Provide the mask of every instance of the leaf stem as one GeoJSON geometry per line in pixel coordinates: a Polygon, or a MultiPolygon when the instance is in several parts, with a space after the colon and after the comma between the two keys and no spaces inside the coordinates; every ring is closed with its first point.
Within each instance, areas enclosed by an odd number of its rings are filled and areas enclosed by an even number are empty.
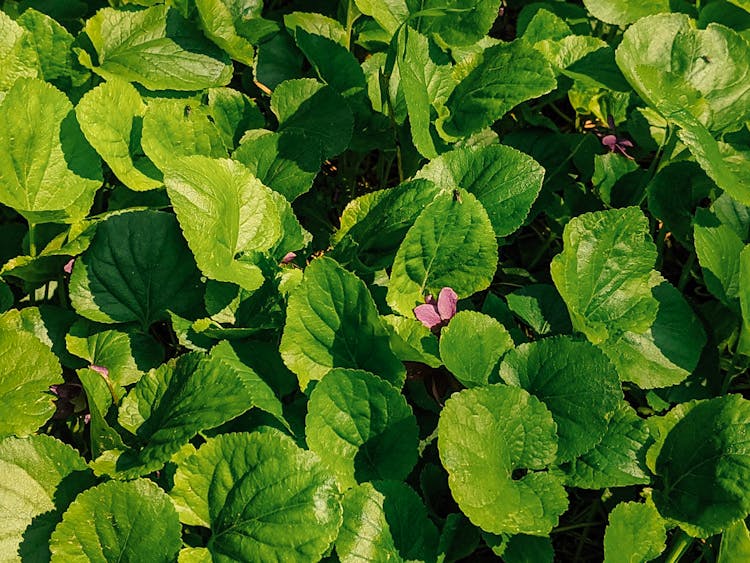
{"type": "Polygon", "coordinates": [[[28,235],[29,249],[29,253],[31,257],[36,257],[37,255],[36,241],[35,232],[35,224],[29,221],[28,226],[28,235]]]}
{"type": "Polygon", "coordinates": [[[689,279],[696,257],[695,251],[692,251],[683,267],[678,283],[677,288],[682,293],[689,279]]]}
{"type": "Polygon", "coordinates": [[[694,541],[695,540],[682,530],[678,530],[677,534],[674,536],[670,550],[665,559],[665,563],[677,563],[694,541]]]}

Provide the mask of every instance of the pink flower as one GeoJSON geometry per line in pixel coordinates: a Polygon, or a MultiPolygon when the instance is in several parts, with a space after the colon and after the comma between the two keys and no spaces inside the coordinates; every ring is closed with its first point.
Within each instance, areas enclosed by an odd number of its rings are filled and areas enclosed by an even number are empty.
{"type": "Polygon", "coordinates": [[[106,379],[108,378],[108,370],[106,367],[95,365],[89,365],[89,369],[90,369],[97,372],[101,375],[106,379]]]}
{"type": "Polygon", "coordinates": [[[296,253],[292,252],[288,252],[281,260],[281,264],[287,264],[294,260],[297,256],[296,253]]]}
{"type": "Polygon", "coordinates": [[[440,292],[436,302],[431,294],[425,298],[425,304],[417,306],[413,310],[416,318],[425,326],[431,329],[436,329],[446,325],[451,318],[456,314],[456,308],[458,297],[455,291],[449,287],[444,287],[440,292]]]}
{"type": "Polygon", "coordinates": [[[71,274],[75,260],[75,258],[71,258],[64,266],[63,269],[65,273],[71,274]]]}

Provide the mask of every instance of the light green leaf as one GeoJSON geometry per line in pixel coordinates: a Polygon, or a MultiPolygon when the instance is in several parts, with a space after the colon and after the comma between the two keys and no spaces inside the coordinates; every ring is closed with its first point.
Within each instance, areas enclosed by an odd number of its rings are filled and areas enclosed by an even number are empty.
{"type": "Polygon", "coordinates": [[[200,24],[206,36],[224,50],[234,59],[248,66],[252,66],[254,59],[254,51],[252,43],[242,33],[242,27],[248,20],[261,17],[262,2],[252,0],[248,1],[224,0],[196,0],[195,4],[200,24]]]}
{"type": "Polygon", "coordinates": [[[656,472],[660,478],[654,492],[654,501],[662,516],[677,521],[681,527],[694,537],[707,537],[720,532],[739,519],[745,518],[750,511],[750,493],[746,485],[750,479],[750,451],[746,437],[750,431],[750,403],[739,395],[733,394],[697,403],[669,432],[656,460],[656,472]]]}
{"type": "Polygon", "coordinates": [[[274,90],[271,99],[271,109],[278,119],[279,123],[278,132],[291,132],[301,135],[311,145],[308,150],[314,151],[316,144],[320,146],[320,156],[321,160],[335,156],[344,151],[349,145],[353,128],[353,116],[345,100],[333,89],[313,79],[286,80],[274,90]]]}
{"type": "Polygon", "coordinates": [[[151,90],[199,90],[228,84],[232,76],[232,67],[226,54],[208,41],[196,27],[185,19],[175,10],[163,5],[159,5],[140,11],[127,11],[104,8],[87,21],[84,30],[97,53],[98,63],[93,62],[90,55],[82,50],[78,51],[79,61],[104,78],[118,76],[129,82],[137,82],[151,90]]]}
{"type": "Polygon", "coordinates": [[[387,32],[391,37],[397,30],[409,17],[409,9],[407,5],[407,0],[355,0],[356,7],[364,14],[373,17],[376,22],[387,32]]]}
{"type": "Polygon", "coordinates": [[[617,63],[628,81],[643,99],[669,119],[673,110],[680,109],[696,118],[711,131],[737,130],[750,115],[750,91],[745,86],[750,76],[750,44],[736,32],[721,25],[709,24],[705,30],[695,29],[695,22],[685,14],[669,13],[642,18],[626,31],[616,53],[617,63]]]}
{"type": "Polygon", "coordinates": [[[545,404],[557,425],[558,443],[557,462],[570,461],[597,445],[604,437],[611,419],[623,397],[617,372],[606,356],[598,349],[587,341],[576,341],[572,337],[560,336],[523,344],[507,353],[500,367],[500,376],[506,383],[523,388],[545,404]]]}
{"type": "Polygon", "coordinates": [[[88,361],[92,365],[99,366],[107,368],[109,377],[115,385],[122,387],[135,383],[145,372],[161,364],[164,359],[164,351],[157,341],[147,334],[120,330],[110,330],[106,327],[96,325],[88,321],[80,320],[73,325],[65,338],[67,349],[73,354],[88,361]]]}
{"type": "Polygon", "coordinates": [[[213,533],[207,545],[215,563],[226,563],[238,561],[284,561],[305,563],[319,560],[337,534],[342,519],[335,478],[324,470],[316,454],[301,449],[289,438],[274,430],[267,429],[261,432],[221,435],[207,440],[195,454],[180,463],[174,478],[175,484],[171,494],[184,522],[210,527],[213,533]],[[191,518],[185,519],[186,514],[193,514],[191,518]]]}
{"type": "Polygon", "coordinates": [[[49,390],[50,385],[62,383],[62,369],[58,360],[47,345],[30,332],[9,327],[1,327],[0,332],[0,401],[4,405],[0,412],[0,437],[16,434],[20,436],[32,434],[55,413],[54,397],[49,390]]]}
{"type": "Polygon", "coordinates": [[[200,270],[209,278],[237,284],[249,291],[257,290],[263,283],[263,277],[259,267],[252,260],[252,253],[269,251],[282,237],[282,213],[289,203],[266,187],[246,168],[238,162],[226,159],[211,159],[199,155],[177,160],[164,178],[168,193],[181,227],[200,270]]]}
{"type": "Polygon", "coordinates": [[[703,277],[707,288],[725,305],[731,309],[737,309],[740,292],[739,278],[740,274],[740,254],[745,247],[745,243],[730,226],[722,224],[714,215],[703,209],[699,209],[695,217],[694,229],[695,247],[696,253],[703,272],[703,277]]]}
{"type": "Polygon", "coordinates": [[[178,563],[212,563],[213,561],[210,550],[203,547],[194,548],[186,547],[180,550],[178,557],[178,563]]]}
{"type": "Polygon", "coordinates": [[[97,151],[119,179],[131,189],[138,191],[155,189],[162,185],[161,173],[150,159],[144,155],[141,146],[141,123],[146,107],[136,89],[128,83],[114,77],[86,93],[75,109],[82,130],[88,141],[97,151]]]}
{"type": "Polygon", "coordinates": [[[501,357],[514,346],[513,339],[506,329],[494,318],[475,311],[462,311],[457,313],[441,331],[440,344],[440,356],[447,369],[466,387],[473,387],[487,384],[501,357]]]}
{"type": "Polygon", "coordinates": [[[486,147],[457,149],[441,155],[431,161],[417,173],[417,177],[431,180],[441,189],[450,189],[461,188],[475,195],[479,201],[485,207],[497,236],[506,236],[512,233],[522,225],[541,189],[545,171],[533,158],[513,148],[502,145],[491,145],[486,147]]]}
{"type": "Polygon", "coordinates": [[[622,402],[610,420],[604,435],[599,443],[566,466],[564,470],[567,475],[566,484],[575,487],[589,489],[598,489],[610,487],[617,487],[650,483],[650,477],[645,465],[645,452],[650,436],[645,423],[627,403],[622,402]]]}
{"type": "Polygon", "coordinates": [[[574,328],[584,333],[594,344],[625,331],[641,334],[650,328],[656,313],[656,305],[649,282],[656,257],[656,248],[648,233],[648,221],[639,208],[631,207],[583,214],[574,218],[564,227],[564,251],[553,258],[550,269],[553,280],[568,308],[574,328]]]}
{"type": "Polygon", "coordinates": [[[663,552],[666,546],[666,524],[652,504],[647,503],[625,502],[617,505],[609,514],[609,523],[606,529],[604,539],[604,559],[606,563],[639,563],[653,560],[663,552]]]}
{"type": "Polygon", "coordinates": [[[141,142],[145,154],[162,171],[179,166],[179,157],[198,155],[219,158],[227,156],[227,149],[219,129],[214,125],[213,118],[205,106],[193,106],[182,100],[151,100],[143,118],[143,126],[141,142]]]}
{"type": "Polygon", "coordinates": [[[243,139],[240,145],[232,155],[233,159],[240,162],[265,185],[280,193],[291,202],[311,188],[314,180],[320,170],[321,160],[317,151],[310,151],[305,136],[290,132],[280,134],[263,130],[259,135],[243,139]]]}
{"type": "Polygon", "coordinates": [[[656,315],[651,327],[642,333],[626,331],[599,344],[603,351],[610,357],[623,381],[632,381],[644,389],[664,387],[678,384],[685,380],[697,366],[703,348],[706,343],[706,335],[701,323],[681,293],[662,278],[658,272],[653,272],[649,284],[652,296],[656,303],[654,308],[656,315]]]}
{"type": "Polygon", "coordinates": [[[750,357],[750,244],[743,249],[740,255],[740,269],[739,276],[740,286],[742,289],[739,296],[741,313],[743,322],[738,345],[737,352],[750,357]]]}
{"type": "Polygon", "coordinates": [[[334,367],[361,369],[378,375],[398,387],[403,384],[406,370],[390,349],[388,333],[379,316],[374,302],[364,283],[329,258],[320,258],[313,261],[306,269],[302,283],[291,293],[288,303],[286,323],[280,346],[281,354],[285,364],[297,375],[302,389],[306,389],[310,381],[321,379],[334,367]]]}
{"type": "Polygon", "coordinates": [[[722,535],[720,548],[717,563],[731,563],[735,561],[741,561],[750,560],[750,534],[744,521],[740,520],[727,528],[722,535]]]}
{"type": "Polygon", "coordinates": [[[390,333],[390,345],[395,355],[402,361],[420,362],[435,368],[443,365],[440,357],[438,339],[428,328],[415,318],[409,318],[396,315],[388,315],[381,317],[390,333]]]}
{"type": "Polygon", "coordinates": [[[222,135],[224,145],[231,150],[238,145],[245,131],[265,126],[265,119],[255,102],[245,94],[232,88],[211,88],[208,92],[208,109],[216,127],[222,135]]]}
{"type": "Polygon", "coordinates": [[[547,284],[533,284],[523,287],[506,295],[508,308],[538,335],[543,336],[559,334],[569,334],[572,329],[570,319],[564,302],[554,286],[547,284]]]}
{"type": "Polygon", "coordinates": [[[301,29],[309,34],[321,36],[347,48],[348,36],[347,32],[339,22],[333,19],[318,13],[312,12],[295,12],[284,15],[284,24],[293,36],[301,29]]]}
{"type": "Polygon", "coordinates": [[[491,533],[547,535],[567,508],[567,495],[559,478],[543,469],[555,460],[557,449],[556,426],[551,414],[543,403],[522,389],[498,384],[462,391],[454,395],[445,403],[438,425],[438,446],[441,460],[449,475],[449,485],[454,498],[463,512],[474,524],[491,533]],[[515,478],[514,470],[529,470],[523,477],[515,478]]]}
{"type": "Polygon", "coordinates": [[[89,212],[96,190],[102,185],[102,172],[99,158],[86,141],[79,128],[71,103],[63,93],[41,80],[22,78],[16,81],[0,104],[0,145],[6,148],[0,152],[0,202],[13,208],[31,222],[72,222],[83,218],[89,212]]]}
{"type": "Polygon", "coordinates": [[[310,396],[306,421],[306,436],[308,447],[319,455],[322,461],[337,477],[343,490],[362,482],[385,479],[402,480],[409,474],[417,460],[418,430],[416,420],[404,396],[394,387],[377,376],[358,370],[333,369],[316,385],[310,396]]]}
{"type": "Polygon", "coordinates": [[[77,370],[76,373],[83,387],[90,417],[89,424],[89,434],[92,458],[96,459],[108,450],[125,450],[126,446],[123,442],[121,436],[112,426],[107,419],[108,412],[115,399],[119,400],[124,394],[124,390],[114,385],[110,385],[101,372],[87,368],[77,370]]]}
{"type": "Polygon", "coordinates": [[[501,4],[501,0],[451,0],[447,2],[443,0],[429,0],[422,2],[420,11],[426,12],[425,16],[421,18],[419,27],[422,32],[428,34],[432,33],[436,34],[449,45],[468,45],[478,41],[488,34],[497,16],[501,4]]]}
{"type": "Polygon", "coordinates": [[[75,368],[81,365],[81,361],[66,351],[65,336],[72,324],[79,318],[73,311],[48,304],[43,304],[37,307],[25,307],[21,310],[11,309],[0,317],[0,328],[5,330],[31,333],[51,350],[65,367],[75,368]]]}
{"type": "Polygon", "coordinates": [[[48,545],[50,536],[65,510],[78,493],[92,485],[94,477],[85,462],[73,448],[47,435],[39,435],[26,438],[10,438],[0,441],[0,471],[3,476],[3,483],[0,487],[0,520],[3,524],[0,534],[0,558],[4,561],[25,561],[36,562],[49,561],[50,553],[48,545]]]}
{"type": "Polygon", "coordinates": [[[584,0],[583,4],[593,17],[607,23],[619,26],[625,26],[647,16],[660,13],[670,12],[670,0],[584,0]]]}
{"type": "Polygon", "coordinates": [[[414,180],[402,183],[395,187],[368,193],[349,202],[341,216],[339,230],[332,235],[332,242],[334,249],[332,255],[343,263],[350,263],[359,271],[373,271],[390,267],[407,232],[425,207],[433,201],[440,190],[432,182],[425,180],[414,180]]]}
{"type": "Polygon", "coordinates": [[[40,71],[39,77],[52,82],[64,89],[88,75],[87,71],[81,72],[74,68],[74,61],[72,48],[75,38],[59,23],[55,19],[32,8],[27,8],[16,21],[28,32],[28,42],[32,44],[38,58],[40,71]]]}
{"type": "Polygon", "coordinates": [[[474,67],[452,92],[446,104],[450,116],[441,120],[437,126],[449,135],[456,137],[465,137],[492,124],[520,103],[543,95],[553,90],[556,86],[553,70],[542,54],[522,40],[517,40],[511,43],[501,43],[487,48],[478,57],[474,67]]]}
{"type": "Polygon", "coordinates": [[[167,310],[180,314],[192,312],[201,301],[203,291],[198,270],[173,215],[154,211],[141,211],[112,216],[98,225],[92,244],[76,262],[70,281],[70,295],[72,304],[79,314],[93,321],[105,323],[121,323],[138,321],[145,330],[155,321],[167,319],[167,310]]]}
{"type": "Polygon", "coordinates": [[[79,495],[64,514],[62,521],[56,528],[50,542],[53,563],[106,563],[112,561],[148,561],[157,563],[174,561],[181,546],[180,526],[177,514],[168,496],[153,482],[141,479],[125,483],[112,481],[101,484],[79,495]]]}
{"type": "Polygon", "coordinates": [[[417,561],[434,562],[438,536],[437,530],[428,516],[427,511],[420,497],[406,483],[393,481],[378,481],[371,483],[364,483],[346,492],[343,501],[344,516],[342,527],[336,542],[336,552],[342,563],[353,563],[363,561],[417,561]]]}
{"type": "Polygon", "coordinates": [[[33,78],[38,76],[40,69],[40,65],[30,32],[29,33],[4,12],[0,10],[0,60],[4,61],[0,69],[0,92],[7,91],[19,77],[33,78]]]}
{"type": "Polygon", "coordinates": [[[424,209],[407,233],[395,257],[387,297],[388,304],[401,315],[411,317],[413,308],[422,303],[427,294],[437,296],[442,288],[451,287],[461,299],[487,288],[493,278],[497,265],[497,244],[491,223],[484,208],[472,194],[459,190],[454,192],[442,194],[424,209]]]}

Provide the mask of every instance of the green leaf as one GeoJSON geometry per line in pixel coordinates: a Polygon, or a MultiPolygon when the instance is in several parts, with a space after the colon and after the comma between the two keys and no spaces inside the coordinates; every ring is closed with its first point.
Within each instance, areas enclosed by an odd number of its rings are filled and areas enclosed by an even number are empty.
{"type": "Polygon", "coordinates": [[[701,323],[681,293],[661,277],[657,272],[653,272],[649,284],[652,296],[656,303],[653,309],[656,313],[656,317],[651,327],[643,333],[627,331],[599,344],[603,351],[610,357],[623,381],[632,381],[644,389],[664,387],[679,384],[691,374],[698,364],[703,348],[706,343],[706,335],[701,323]]]}
{"type": "Polygon", "coordinates": [[[64,514],[62,521],[56,528],[50,542],[53,563],[83,562],[104,563],[111,561],[144,561],[163,562],[174,561],[181,546],[179,519],[169,497],[151,481],[139,479],[127,483],[111,481],[97,486],[79,495],[64,514]]]}
{"type": "Polygon", "coordinates": [[[606,563],[627,563],[651,561],[660,555],[666,547],[666,524],[652,504],[647,503],[625,502],[617,505],[609,514],[609,523],[606,529],[604,539],[604,555],[606,563]]]}
{"type": "Polygon", "coordinates": [[[245,94],[232,88],[211,88],[208,92],[208,109],[216,127],[222,135],[224,145],[231,150],[238,145],[245,131],[265,126],[265,119],[255,102],[245,94]]]}
{"type": "Polygon", "coordinates": [[[356,7],[364,14],[373,17],[376,22],[387,32],[391,37],[397,30],[409,17],[409,9],[407,5],[407,0],[355,0],[356,7]]]}
{"type": "Polygon", "coordinates": [[[450,115],[438,124],[446,134],[456,137],[465,137],[490,125],[520,103],[543,95],[556,88],[556,81],[551,66],[541,54],[525,42],[518,40],[511,43],[501,43],[487,48],[478,56],[476,65],[452,92],[446,104],[450,115]]]}
{"type": "Polygon", "coordinates": [[[88,75],[87,71],[82,72],[74,68],[74,59],[72,49],[74,38],[65,28],[52,18],[30,7],[23,12],[17,21],[28,33],[28,40],[32,45],[37,54],[40,72],[39,77],[52,82],[64,89],[72,85],[88,75]]]}
{"type": "Polygon", "coordinates": [[[507,353],[500,367],[500,376],[506,383],[523,388],[544,403],[551,413],[557,427],[558,440],[557,462],[570,461],[597,445],[605,435],[611,419],[623,397],[617,372],[606,356],[598,349],[587,341],[576,341],[572,337],[560,336],[523,344],[507,353]]]}
{"type": "Polygon", "coordinates": [[[440,189],[431,182],[426,180],[412,180],[389,189],[370,192],[349,202],[341,216],[339,230],[333,234],[331,241],[334,246],[333,256],[345,263],[351,263],[357,270],[373,271],[390,267],[407,232],[425,207],[434,200],[440,189]]]}
{"type": "Polygon", "coordinates": [[[180,157],[196,155],[200,155],[217,158],[227,157],[227,149],[219,129],[214,125],[213,118],[205,106],[194,107],[182,100],[155,100],[150,102],[143,118],[142,144],[144,153],[163,172],[178,166],[180,157]]]}
{"type": "Polygon", "coordinates": [[[21,436],[33,433],[56,412],[52,394],[49,390],[50,385],[62,383],[62,369],[58,360],[47,345],[29,331],[3,326],[0,330],[0,399],[4,407],[0,411],[0,437],[16,434],[21,436]]]}
{"type": "Polygon", "coordinates": [[[162,186],[161,174],[152,161],[144,155],[141,146],[141,126],[146,107],[136,89],[128,83],[114,77],[85,94],[76,108],[76,114],[86,139],[94,147],[121,182],[131,189],[138,191],[150,190],[162,186]]]}
{"type": "Polygon", "coordinates": [[[199,353],[194,352],[180,356],[176,360],[152,370],[142,377],[120,405],[118,420],[123,427],[136,436],[142,447],[122,453],[114,462],[108,455],[96,462],[98,471],[125,478],[145,474],[160,468],[177,451],[200,431],[214,428],[240,415],[254,406],[258,387],[246,367],[221,357],[221,354],[206,357],[199,353]]]}
{"type": "Polygon", "coordinates": [[[722,224],[714,215],[702,208],[696,213],[694,226],[695,248],[706,286],[722,303],[731,309],[737,310],[740,292],[739,278],[740,274],[740,254],[745,247],[745,243],[730,226],[722,224]]]}
{"type": "Polygon", "coordinates": [[[532,284],[512,292],[506,296],[509,309],[534,331],[537,335],[542,336],[570,333],[572,329],[570,319],[564,302],[554,286],[546,284],[532,284]]]}
{"type": "Polygon", "coordinates": [[[288,132],[280,134],[263,130],[256,136],[243,138],[240,145],[232,155],[232,159],[239,161],[265,185],[280,193],[290,202],[311,188],[314,180],[320,170],[321,160],[317,151],[310,151],[305,136],[296,133],[288,132]]]}
{"type": "Polygon", "coordinates": [[[282,215],[290,207],[284,198],[267,188],[246,168],[238,162],[226,159],[212,159],[201,156],[191,156],[176,161],[164,178],[168,193],[184,235],[199,267],[206,276],[214,280],[235,283],[249,291],[257,290],[264,283],[260,268],[252,261],[252,253],[269,251],[282,237],[282,215]]]}
{"type": "Polygon", "coordinates": [[[0,557],[5,561],[49,561],[49,537],[68,506],[77,494],[93,484],[94,477],[85,462],[73,448],[47,435],[39,435],[26,438],[6,438],[0,442],[0,468],[4,481],[0,489],[0,520],[3,524],[0,534],[0,557]]]}
{"type": "Polygon", "coordinates": [[[41,80],[22,78],[16,81],[0,104],[0,145],[6,148],[0,152],[0,202],[13,208],[32,223],[74,221],[84,217],[92,205],[95,192],[102,185],[102,174],[99,158],[86,141],[79,128],[71,103],[63,93],[41,80]]]}
{"type": "Polygon", "coordinates": [[[287,80],[274,89],[271,99],[271,109],[278,119],[279,123],[278,132],[291,132],[302,136],[306,142],[312,145],[308,150],[313,150],[319,145],[319,155],[322,160],[338,155],[349,146],[354,123],[352,113],[344,99],[333,89],[313,79],[287,80]]]}
{"type": "Polygon", "coordinates": [[[413,561],[436,562],[435,550],[438,540],[438,532],[428,515],[421,498],[405,483],[393,481],[378,481],[371,483],[364,483],[346,492],[343,501],[344,514],[342,527],[336,542],[336,552],[342,563],[352,563],[362,561],[413,561]]]}
{"type": "Polygon", "coordinates": [[[322,379],[325,374],[335,367],[362,369],[378,375],[398,387],[404,383],[405,369],[390,349],[388,333],[379,317],[375,304],[366,286],[359,278],[345,270],[330,258],[320,258],[315,260],[306,268],[303,281],[290,295],[287,310],[287,319],[280,345],[281,354],[285,364],[297,375],[302,389],[306,389],[310,381],[322,379]]]}
{"type": "Polygon", "coordinates": [[[567,496],[561,481],[556,475],[542,470],[556,459],[557,449],[556,423],[543,403],[522,389],[503,385],[491,385],[456,393],[445,403],[438,425],[438,446],[441,460],[449,475],[449,485],[454,498],[463,512],[474,524],[491,533],[546,535],[557,525],[559,516],[568,508],[567,496]],[[513,473],[519,470],[528,470],[527,474],[517,478],[513,473]]]}
{"type": "Polygon", "coordinates": [[[203,292],[198,270],[173,215],[154,211],[141,211],[112,216],[98,225],[96,233],[90,247],[76,262],[70,281],[70,295],[73,306],[79,314],[93,321],[105,323],[121,323],[138,321],[145,330],[155,321],[167,319],[167,309],[181,315],[193,311],[201,301],[203,292]]]}
{"type": "Polygon", "coordinates": [[[626,31],[616,53],[616,60],[626,78],[641,97],[668,118],[674,109],[680,109],[696,118],[711,131],[737,130],[750,115],[750,93],[743,86],[750,76],[750,44],[736,32],[721,25],[709,24],[705,30],[695,29],[695,23],[687,15],[674,13],[650,16],[641,19],[626,31]]]}
{"type": "Polygon", "coordinates": [[[436,368],[442,365],[437,337],[428,328],[415,318],[409,318],[396,315],[387,315],[382,318],[390,334],[390,345],[395,355],[403,362],[409,361],[423,363],[432,367],[436,368]]]}
{"type": "Polygon", "coordinates": [[[739,297],[740,301],[740,308],[743,322],[737,352],[750,357],[750,289],[750,250],[750,245],[744,248],[740,255],[740,269],[739,278],[741,290],[739,297]]]}
{"type": "Polygon", "coordinates": [[[720,532],[739,519],[745,518],[750,511],[750,494],[746,485],[750,479],[750,451],[746,437],[750,429],[750,403],[739,395],[728,395],[718,398],[699,402],[669,431],[656,461],[656,472],[660,478],[654,492],[654,501],[662,516],[674,520],[693,537],[707,537],[720,532]]]}
{"type": "Polygon", "coordinates": [[[507,236],[516,231],[524,222],[541,189],[545,171],[533,158],[508,146],[500,145],[491,145],[484,147],[455,149],[432,160],[417,173],[417,177],[432,180],[439,188],[446,189],[462,188],[476,196],[486,209],[497,237],[507,236]]]}
{"type": "Polygon", "coordinates": [[[261,432],[222,435],[207,440],[195,454],[180,463],[174,478],[175,485],[171,493],[183,522],[212,528],[212,535],[207,546],[215,563],[237,561],[275,561],[306,562],[319,560],[337,534],[342,519],[335,478],[325,471],[316,454],[297,447],[291,439],[274,430],[267,429],[261,432]]]}
{"type": "Polygon", "coordinates": [[[604,435],[599,443],[566,466],[564,470],[567,475],[566,484],[577,488],[596,489],[643,484],[649,484],[650,478],[645,463],[645,453],[650,435],[645,423],[627,403],[621,402],[608,424],[604,435]]]}
{"type": "Polygon", "coordinates": [[[80,62],[106,79],[116,75],[130,82],[137,82],[150,90],[179,90],[188,91],[227,85],[232,77],[232,67],[226,54],[208,41],[198,29],[175,10],[163,5],[159,5],[140,11],[127,11],[104,8],[87,21],[84,30],[96,51],[98,62],[94,63],[88,53],[78,50],[80,62]]]}
{"type": "Polygon", "coordinates": [[[31,34],[26,31],[8,15],[0,10],[0,58],[3,62],[0,72],[0,92],[7,91],[17,79],[22,77],[33,78],[39,75],[40,65],[31,34]]]}
{"type": "Polygon", "coordinates": [[[324,15],[313,12],[294,12],[284,15],[284,24],[293,36],[301,29],[311,35],[318,35],[339,44],[344,47],[348,46],[348,36],[347,32],[339,22],[324,15]]]}
{"type": "Polygon", "coordinates": [[[105,367],[108,371],[108,376],[115,385],[122,387],[135,383],[145,372],[160,365],[164,359],[164,350],[150,335],[132,331],[112,330],[81,319],[73,325],[65,338],[67,349],[73,354],[88,361],[90,365],[105,367]]]}
{"type": "Polygon", "coordinates": [[[443,287],[451,287],[461,299],[487,288],[493,278],[497,265],[497,244],[491,223],[484,208],[472,194],[458,190],[453,193],[447,193],[440,195],[424,209],[407,233],[395,257],[387,297],[388,304],[396,311],[405,316],[412,316],[412,309],[423,302],[427,294],[437,296],[443,287]]]}
{"type": "Polygon", "coordinates": [[[65,367],[75,368],[80,367],[81,361],[67,352],[65,341],[66,334],[73,323],[79,318],[73,311],[47,304],[36,307],[24,307],[21,311],[13,309],[0,316],[0,329],[31,333],[44,344],[51,349],[53,353],[65,367]]]}
{"type": "Polygon", "coordinates": [[[206,36],[224,50],[234,59],[248,66],[252,66],[254,59],[254,51],[252,43],[242,33],[242,25],[253,18],[260,18],[260,7],[258,2],[238,2],[231,0],[196,0],[195,4],[201,26],[206,36]]]}
{"type": "MultiPolygon", "coordinates": [[[[364,101],[364,93],[366,86],[366,81],[364,73],[357,58],[344,46],[332,39],[298,27],[293,30],[293,35],[298,46],[310,63],[319,78],[352,103],[357,99],[364,101]]],[[[290,17],[285,15],[285,19],[290,17]]]]}
{"type": "Polygon", "coordinates": [[[501,0],[452,0],[448,2],[444,0],[428,0],[421,4],[420,12],[425,12],[425,16],[421,18],[419,27],[423,33],[432,33],[436,34],[449,45],[468,45],[478,41],[488,34],[497,16],[501,4],[501,0]]]}
{"type": "Polygon", "coordinates": [[[89,425],[89,434],[91,446],[91,455],[94,460],[108,450],[125,450],[127,446],[123,442],[121,437],[106,418],[113,401],[123,396],[124,392],[121,388],[111,385],[101,372],[88,368],[76,370],[76,373],[83,387],[90,417],[89,425]]]}
{"type": "Polygon", "coordinates": [[[318,454],[323,462],[337,477],[343,490],[362,482],[385,479],[404,480],[417,462],[418,429],[416,419],[404,396],[393,386],[376,376],[363,371],[340,369],[333,369],[316,385],[310,396],[306,421],[306,437],[309,448],[318,454]]]}
{"type": "Polygon", "coordinates": [[[440,339],[440,356],[447,369],[466,387],[473,387],[487,384],[500,359],[514,344],[511,336],[505,328],[494,318],[475,311],[460,311],[452,318],[447,326],[442,329],[440,339]]]}
{"type": "Polygon", "coordinates": [[[665,12],[670,12],[670,0],[584,0],[583,3],[592,16],[606,23],[621,26],[625,26],[647,16],[665,12]]]}
{"type": "Polygon", "coordinates": [[[564,227],[564,251],[553,258],[550,268],[553,280],[568,308],[574,328],[584,333],[593,343],[597,344],[626,330],[639,334],[648,330],[654,320],[656,308],[649,281],[656,258],[656,249],[648,231],[648,221],[639,208],[631,207],[583,214],[574,218],[564,227]]]}
{"type": "Polygon", "coordinates": [[[730,526],[722,533],[721,544],[717,561],[719,563],[730,563],[733,561],[741,561],[750,559],[750,534],[744,521],[738,521],[730,526]]]}

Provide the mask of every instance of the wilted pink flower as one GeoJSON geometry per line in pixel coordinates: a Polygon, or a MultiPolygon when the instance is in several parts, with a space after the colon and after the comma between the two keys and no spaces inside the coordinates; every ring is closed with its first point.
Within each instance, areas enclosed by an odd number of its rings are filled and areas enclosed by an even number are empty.
{"type": "Polygon", "coordinates": [[[458,297],[455,291],[449,287],[444,287],[440,292],[437,301],[430,295],[426,297],[425,304],[417,306],[413,310],[416,318],[425,326],[431,329],[435,329],[445,325],[456,313],[456,308],[458,297]]]}
{"type": "Polygon", "coordinates": [[[75,258],[71,258],[64,266],[63,269],[65,273],[71,274],[75,260],[75,258]]]}
{"type": "Polygon", "coordinates": [[[296,253],[292,252],[289,252],[282,258],[281,263],[283,264],[287,264],[289,263],[297,257],[296,253]]]}

